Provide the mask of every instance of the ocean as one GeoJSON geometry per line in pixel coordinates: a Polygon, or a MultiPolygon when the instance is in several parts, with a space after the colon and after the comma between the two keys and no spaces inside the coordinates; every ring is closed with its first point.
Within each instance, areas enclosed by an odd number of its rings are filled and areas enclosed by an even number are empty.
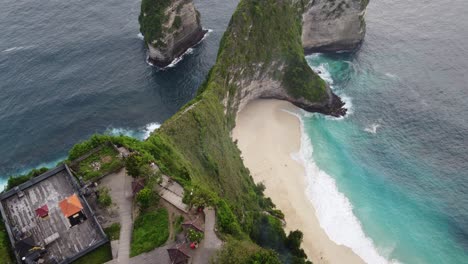
{"type": "Polygon", "coordinates": [[[102,0],[53,1],[9,0],[1,2],[0,15],[0,185],[4,184],[7,176],[24,173],[35,167],[52,167],[67,156],[68,151],[73,145],[95,133],[127,134],[142,139],[196,95],[198,88],[215,62],[220,40],[238,1],[195,1],[202,16],[203,27],[210,30],[209,35],[175,66],[162,71],[146,63],[147,53],[139,31],[138,18],[141,0],[120,1],[102,0]]]}
{"type": "Polygon", "coordinates": [[[468,99],[467,80],[468,36],[465,29],[468,24],[468,19],[464,14],[468,9],[467,1],[421,1],[381,0],[370,2],[367,12],[367,34],[361,50],[353,54],[344,53],[332,55],[315,54],[306,58],[312,68],[321,72],[322,76],[344,100],[350,111],[346,117],[337,119],[314,114],[302,114],[303,132],[301,158],[306,166],[309,184],[307,192],[316,209],[320,223],[332,240],[350,247],[368,263],[468,263],[468,99]]]}
{"type": "MultiPolygon", "coordinates": [[[[302,144],[299,157],[306,167],[309,184],[307,192],[316,209],[321,225],[334,242],[348,246],[369,263],[468,263],[468,107],[467,100],[468,37],[466,33],[468,2],[460,0],[427,1],[371,0],[367,12],[367,36],[360,50],[352,54],[343,53],[332,55],[315,54],[307,57],[308,61],[346,102],[350,114],[340,119],[304,113],[302,117],[302,144]]],[[[139,0],[123,1],[101,1],[79,0],[71,2],[55,1],[3,0],[0,10],[0,177],[4,182],[9,175],[22,173],[34,167],[53,166],[64,157],[71,146],[95,133],[122,133],[143,139],[193,97],[215,60],[221,37],[238,1],[196,1],[205,28],[213,30],[204,40],[172,68],[161,71],[146,63],[146,51],[138,29],[139,0]]]]}

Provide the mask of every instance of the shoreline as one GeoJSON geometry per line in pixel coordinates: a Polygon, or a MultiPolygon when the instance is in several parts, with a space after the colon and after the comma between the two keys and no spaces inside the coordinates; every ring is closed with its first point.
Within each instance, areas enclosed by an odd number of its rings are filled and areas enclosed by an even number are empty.
{"type": "Polygon", "coordinates": [[[337,244],[328,237],[325,231],[321,228],[312,203],[306,195],[307,182],[304,166],[294,159],[291,154],[299,153],[301,144],[301,133],[300,120],[293,115],[284,111],[298,112],[297,107],[286,101],[272,100],[257,100],[249,103],[238,115],[236,125],[233,131],[233,139],[238,141],[238,146],[242,153],[245,165],[251,172],[256,183],[262,182],[266,185],[265,195],[271,198],[275,205],[285,214],[286,226],[286,232],[298,229],[303,232],[304,236],[302,247],[309,258],[315,263],[365,263],[362,259],[348,247],[337,244]]]}

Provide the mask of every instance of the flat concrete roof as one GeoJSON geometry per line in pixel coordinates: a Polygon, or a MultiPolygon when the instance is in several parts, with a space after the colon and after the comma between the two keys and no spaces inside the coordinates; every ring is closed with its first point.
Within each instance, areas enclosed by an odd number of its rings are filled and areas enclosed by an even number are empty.
{"type": "Polygon", "coordinates": [[[83,196],[79,193],[79,186],[65,165],[60,166],[37,177],[19,186],[19,191],[25,194],[20,197],[18,190],[13,189],[0,195],[1,209],[11,241],[15,240],[12,230],[15,228],[23,233],[32,236],[36,245],[44,246],[48,252],[45,256],[46,263],[69,263],[105,243],[108,241],[87,202],[83,196]],[[70,227],[69,220],[63,215],[58,202],[75,193],[77,194],[83,206],[83,211],[87,218],[83,223],[70,227]],[[47,204],[49,210],[49,214],[48,218],[43,219],[36,216],[35,209],[47,204]],[[46,246],[44,240],[58,232],[59,238],[46,246]]]}

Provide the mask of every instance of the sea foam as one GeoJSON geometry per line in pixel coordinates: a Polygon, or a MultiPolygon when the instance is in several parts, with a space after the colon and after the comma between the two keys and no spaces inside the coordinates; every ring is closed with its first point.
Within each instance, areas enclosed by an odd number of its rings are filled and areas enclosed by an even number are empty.
{"type": "MultiPolygon", "coordinates": [[[[192,48],[188,48],[182,55],[174,59],[170,64],[165,67],[161,68],[157,67],[161,70],[164,70],[175,67],[179,62],[183,60],[186,55],[193,54],[194,50],[195,47],[201,43],[204,39],[208,37],[213,30],[211,29],[205,29],[203,30],[207,30],[207,31],[200,41],[195,44],[192,48]]],[[[146,60],[148,65],[152,66],[156,66],[150,62],[149,57],[149,53],[146,60]]]]}
{"type": "Polygon", "coordinates": [[[7,53],[14,52],[27,49],[33,48],[33,46],[16,46],[14,47],[8,48],[2,51],[2,53],[7,53]]]}
{"type": "MultiPolygon", "coordinates": [[[[348,116],[353,114],[354,112],[352,101],[352,98],[340,91],[335,91],[334,81],[332,76],[329,70],[329,66],[328,63],[321,63],[320,65],[316,66],[309,65],[314,72],[318,74],[343,101],[345,105],[343,106],[347,109],[347,113],[346,116],[338,117],[326,116],[327,119],[331,119],[340,120],[345,118],[348,116]]],[[[321,55],[318,54],[315,54],[308,56],[313,58],[321,55]]]]}
{"type": "Polygon", "coordinates": [[[301,126],[301,146],[299,152],[292,154],[292,158],[302,164],[305,167],[307,184],[306,194],[316,210],[316,214],[321,227],[325,231],[329,238],[339,245],[343,245],[350,248],[367,263],[377,264],[384,263],[398,263],[395,261],[389,261],[379,254],[374,244],[372,239],[366,236],[358,219],[353,213],[353,206],[345,195],[339,191],[334,179],[318,167],[314,161],[312,156],[313,148],[311,140],[305,131],[304,127],[303,116],[295,113],[290,112],[300,120],[301,126]]]}
{"type": "Polygon", "coordinates": [[[372,134],[376,134],[377,132],[377,130],[380,126],[380,124],[374,123],[364,129],[364,131],[365,131],[372,134]]]}
{"type": "Polygon", "coordinates": [[[154,123],[150,123],[139,129],[118,128],[109,128],[106,132],[112,135],[123,135],[135,138],[141,140],[146,140],[151,134],[153,132],[161,126],[162,125],[156,122],[152,122],[154,123]]]}

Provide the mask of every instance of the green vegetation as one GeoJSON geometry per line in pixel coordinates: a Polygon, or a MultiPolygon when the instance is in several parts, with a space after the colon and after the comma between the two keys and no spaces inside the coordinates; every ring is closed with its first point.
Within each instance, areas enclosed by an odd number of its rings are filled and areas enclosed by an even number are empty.
{"type": "Polygon", "coordinates": [[[43,168],[35,169],[31,170],[29,173],[22,175],[14,176],[10,176],[7,182],[6,190],[9,190],[25,182],[46,172],[47,170],[48,172],[48,168],[42,167],[43,168]]]}
{"type": "MultiPolygon", "coordinates": [[[[232,110],[235,115],[237,108],[236,90],[240,88],[235,85],[235,80],[252,78],[259,75],[267,76],[282,83],[291,97],[296,98],[303,98],[311,102],[321,102],[328,97],[326,90],[326,83],[310,69],[305,59],[301,39],[301,3],[295,4],[287,0],[280,1],[272,0],[245,0],[240,2],[232,18],[229,26],[221,42],[217,63],[213,68],[207,83],[208,89],[219,90],[217,94],[223,99],[229,91],[228,110],[232,110]]],[[[229,115],[228,117],[233,124],[234,117],[229,115]]]]}
{"type": "MultiPolygon", "coordinates": [[[[91,181],[106,174],[110,173],[117,170],[123,166],[122,160],[118,157],[118,153],[113,147],[108,144],[104,143],[103,147],[100,150],[81,161],[76,165],[72,166],[78,176],[83,178],[86,181],[91,181]]],[[[72,148],[73,157],[76,156],[73,151],[75,150],[72,148]]]]}
{"type": "Polygon", "coordinates": [[[164,28],[163,25],[166,22],[167,18],[165,15],[165,10],[170,4],[172,0],[142,0],[141,8],[141,12],[139,16],[140,31],[144,36],[146,43],[152,43],[159,40],[163,35],[164,28]]]}
{"type": "Polygon", "coordinates": [[[2,263],[8,264],[12,264],[16,262],[14,260],[15,258],[11,249],[11,247],[8,235],[5,228],[4,222],[0,220],[0,258],[2,261],[2,263]]]}
{"type": "Polygon", "coordinates": [[[149,179],[152,178],[160,179],[161,177],[160,172],[152,168],[150,164],[153,159],[148,155],[142,155],[138,153],[133,153],[125,159],[125,165],[128,175],[129,175],[135,178],[140,177],[145,177],[149,179]]]}
{"type": "Polygon", "coordinates": [[[184,220],[184,217],[181,215],[180,215],[173,221],[173,225],[175,233],[176,234],[178,234],[182,232],[183,231],[182,224],[184,220]]]}
{"type": "Polygon", "coordinates": [[[311,263],[304,260],[308,257],[300,247],[301,242],[302,244],[303,233],[297,230],[292,232],[287,236],[283,229],[282,224],[277,218],[264,214],[258,214],[255,218],[255,222],[254,227],[249,235],[256,243],[265,248],[271,249],[280,254],[280,260],[284,263],[291,263],[300,264],[311,263]]]}
{"type": "Polygon", "coordinates": [[[281,263],[278,258],[278,254],[271,250],[265,250],[258,246],[247,241],[241,241],[230,239],[224,246],[222,250],[217,254],[215,262],[219,264],[279,264],[281,263]]]}
{"type": "Polygon", "coordinates": [[[205,235],[201,232],[197,231],[190,228],[189,230],[188,228],[187,235],[188,239],[192,242],[195,242],[200,243],[204,236],[205,235]]]}
{"type": "Polygon", "coordinates": [[[98,248],[90,253],[84,256],[73,262],[73,264],[95,264],[108,262],[108,261],[112,260],[112,254],[111,247],[110,243],[107,243],[102,246],[98,248]]]}
{"type": "Polygon", "coordinates": [[[191,195],[183,200],[194,206],[207,205],[216,206],[218,228],[225,238],[233,237],[239,240],[248,241],[248,237],[260,246],[277,250],[282,261],[293,258],[299,260],[294,263],[305,263],[305,258],[287,246],[287,237],[282,228],[280,220],[283,216],[269,199],[264,197],[262,188],[255,185],[249,171],[245,168],[238,149],[232,141],[230,134],[235,121],[238,103],[239,82],[267,75],[271,78],[281,82],[291,97],[302,98],[311,102],[320,102],[327,98],[326,85],[310,68],[305,61],[301,40],[301,20],[300,7],[287,0],[282,1],[270,0],[241,0],[222,39],[216,64],[211,70],[206,80],[200,88],[197,97],[190,102],[162,125],[160,129],[149,138],[146,143],[158,165],[165,164],[160,170],[180,181],[191,195]],[[261,231],[265,224],[267,231],[265,237],[261,231]],[[221,102],[226,101],[226,108],[221,102]],[[271,212],[269,216],[263,212],[271,212]]]}
{"type": "Polygon", "coordinates": [[[144,209],[148,208],[151,205],[155,203],[156,200],[157,202],[157,196],[153,190],[153,189],[149,187],[145,187],[137,193],[136,198],[137,201],[141,208],[144,209]]]}
{"type": "Polygon", "coordinates": [[[182,25],[182,20],[180,16],[176,16],[173,23],[173,27],[176,29],[179,29],[182,25]]]}
{"type": "Polygon", "coordinates": [[[100,187],[98,190],[99,196],[97,200],[99,204],[100,205],[104,207],[108,207],[112,205],[112,199],[109,193],[109,189],[105,187],[100,187]]]}
{"type": "Polygon", "coordinates": [[[104,228],[104,231],[107,236],[111,241],[114,240],[118,240],[120,237],[120,231],[121,227],[120,223],[113,223],[112,225],[106,228],[104,228]]]}
{"type": "Polygon", "coordinates": [[[155,210],[150,210],[142,212],[134,222],[134,229],[132,234],[131,249],[130,256],[132,257],[151,250],[164,244],[168,238],[169,234],[169,226],[168,213],[166,209],[162,208],[155,210]]]}

